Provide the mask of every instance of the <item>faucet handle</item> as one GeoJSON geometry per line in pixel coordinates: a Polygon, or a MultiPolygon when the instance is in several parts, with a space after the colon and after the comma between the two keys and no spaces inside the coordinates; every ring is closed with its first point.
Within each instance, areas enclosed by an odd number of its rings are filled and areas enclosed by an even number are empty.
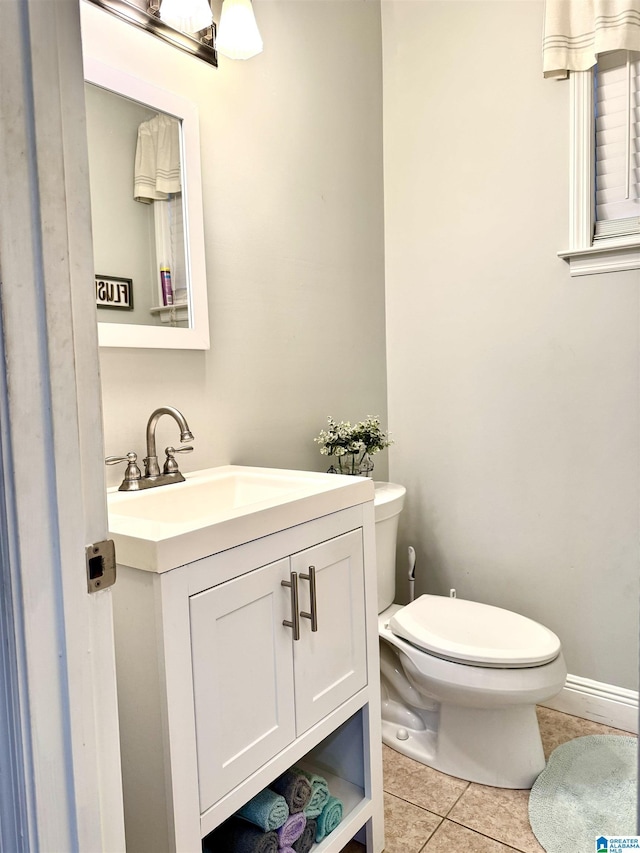
{"type": "Polygon", "coordinates": [[[128,463],[120,490],[127,490],[127,484],[135,482],[141,479],[141,472],[137,464],[137,454],[132,451],[123,456],[109,456],[105,458],[105,465],[112,465],[124,462],[128,463]]]}
{"type": "Polygon", "coordinates": [[[175,453],[187,453],[193,451],[193,446],[188,446],[176,449],[172,445],[165,448],[166,457],[163,470],[163,473],[167,474],[171,473],[175,473],[179,471],[178,465],[175,459],[175,453]]]}

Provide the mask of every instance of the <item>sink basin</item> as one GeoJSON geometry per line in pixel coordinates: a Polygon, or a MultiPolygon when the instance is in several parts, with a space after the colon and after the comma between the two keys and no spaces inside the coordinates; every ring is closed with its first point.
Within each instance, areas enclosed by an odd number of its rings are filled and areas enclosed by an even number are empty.
{"type": "Polygon", "coordinates": [[[284,472],[259,472],[249,469],[206,471],[197,476],[187,475],[185,482],[143,491],[137,494],[119,492],[109,497],[109,509],[111,514],[162,524],[174,524],[198,526],[244,510],[249,505],[267,502],[278,503],[296,493],[305,493],[315,490],[317,484],[295,476],[289,476],[284,472]]]}
{"type": "Polygon", "coordinates": [[[238,466],[224,466],[185,474],[185,481],[138,492],[121,492],[110,488],[107,495],[110,537],[114,538],[118,563],[157,572],[162,572],[323,515],[374,499],[373,481],[361,478],[301,471],[238,466]]]}

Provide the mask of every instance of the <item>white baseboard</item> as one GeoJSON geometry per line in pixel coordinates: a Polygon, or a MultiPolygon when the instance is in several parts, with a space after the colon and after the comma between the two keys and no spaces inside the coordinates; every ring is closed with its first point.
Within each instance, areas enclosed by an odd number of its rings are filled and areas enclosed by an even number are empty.
{"type": "Polygon", "coordinates": [[[638,733],[638,692],[568,674],[564,689],[554,698],[541,704],[546,707],[636,734],[638,733]]]}

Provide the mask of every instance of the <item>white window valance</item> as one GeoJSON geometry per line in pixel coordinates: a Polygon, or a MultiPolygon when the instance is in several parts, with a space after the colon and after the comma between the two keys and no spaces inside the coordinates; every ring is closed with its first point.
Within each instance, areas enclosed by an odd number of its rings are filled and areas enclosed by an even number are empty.
{"type": "Polygon", "coordinates": [[[640,51],[640,0],[546,0],[543,45],[543,69],[545,77],[566,77],[569,71],[586,71],[596,64],[598,54],[621,49],[625,50],[640,51]]]}

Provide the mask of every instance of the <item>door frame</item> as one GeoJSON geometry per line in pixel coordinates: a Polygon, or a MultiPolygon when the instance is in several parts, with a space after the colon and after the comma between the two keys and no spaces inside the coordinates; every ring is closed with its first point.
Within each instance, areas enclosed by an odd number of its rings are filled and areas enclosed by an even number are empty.
{"type": "MultiPolygon", "coordinates": [[[[117,852],[125,849],[111,602],[111,589],[88,595],[84,546],[107,537],[107,521],[97,334],[93,296],[93,269],[79,0],[4,0],[0,5],[0,184],[4,192],[0,209],[0,341],[4,358],[0,360],[0,475],[2,480],[0,574],[7,639],[0,662],[0,694],[4,698],[12,759],[13,802],[0,797],[0,830],[23,840],[16,850],[117,852]]],[[[8,850],[11,836],[0,837],[8,850]]]]}

